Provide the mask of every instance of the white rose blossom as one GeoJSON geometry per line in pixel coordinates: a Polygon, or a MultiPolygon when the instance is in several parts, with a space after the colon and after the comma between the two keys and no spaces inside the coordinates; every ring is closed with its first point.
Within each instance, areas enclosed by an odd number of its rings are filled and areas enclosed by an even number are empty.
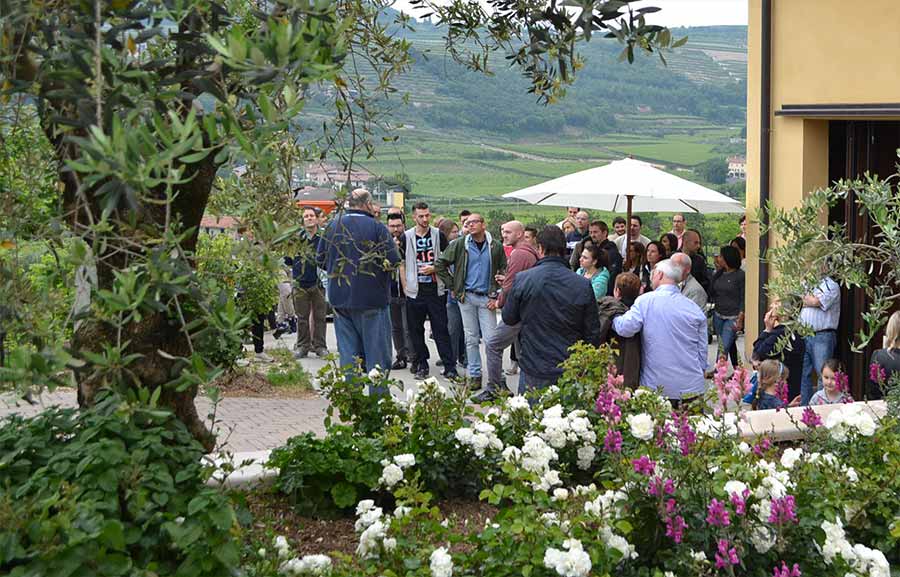
{"type": "Polygon", "coordinates": [[[329,556],[318,554],[313,555],[307,555],[298,560],[294,567],[293,571],[295,575],[305,575],[322,576],[331,574],[332,565],[332,561],[329,556]]]}
{"type": "Polygon", "coordinates": [[[563,501],[569,498],[569,491],[564,488],[555,488],[553,492],[551,499],[554,501],[563,501]]]}
{"type": "Polygon", "coordinates": [[[654,421],[652,417],[646,413],[642,413],[637,415],[629,415],[626,419],[630,427],[631,435],[637,439],[646,441],[653,438],[654,428],[654,421]]]}
{"type": "Polygon", "coordinates": [[[415,456],[412,454],[402,454],[394,457],[393,459],[395,464],[404,470],[415,465],[416,463],[415,456]]]}
{"type": "Polygon", "coordinates": [[[605,526],[601,528],[600,535],[601,539],[609,548],[617,550],[622,554],[622,561],[638,558],[638,554],[633,546],[623,537],[615,533],[608,527],[605,526]]]}
{"type": "Polygon", "coordinates": [[[735,480],[731,480],[725,483],[724,489],[727,495],[736,495],[742,498],[744,491],[748,489],[747,485],[741,481],[735,480]]]}
{"type": "Polygon", "coordinates": [[[388,463],[384,468],[381,476],[379,480],[379,484],[382,485],[388,489],[392,489],[396,485],[404,479],[403,469],[394,463],[388,463]]]}
{"type": "Polygon", "coordinates": [[[563,542],[564,551],[553,548],[549,548],[545,551],[544,560],[544,566],[555,571],[561,577],[587,577],[591,571],[592,565],[589,554],[584,550],[581,542],[575,539],[569,539],[563,542]]]}
{"type": "Polygon", "coordinates": [[[780,461],[783,467],[787,469],[792,469],[797,461],[802,457],[803,453],[803,449],[799,448],[786,448],[783,453],[780,461]]]}
{"type": "Polygon", "coordinates": [[[453,563],[452,558],[445,547],[439,547],[433,551],[430,557],[430,568],[432,577],[452,577],[453,573],[453,563]]]}

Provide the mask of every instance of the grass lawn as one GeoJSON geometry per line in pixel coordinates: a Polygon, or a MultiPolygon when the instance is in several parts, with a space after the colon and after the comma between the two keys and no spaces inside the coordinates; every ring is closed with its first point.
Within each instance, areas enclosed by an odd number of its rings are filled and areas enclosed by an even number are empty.
{"type": "Polygon", "coordinates": [[[630,154],[642,159],[692,166],[700,163],[714,156],[712,144],[673,140],[668,142],[662,142],[654,144],[640,144],[617,146],[610,147],[614,150],[626,154],[630,154]]]}

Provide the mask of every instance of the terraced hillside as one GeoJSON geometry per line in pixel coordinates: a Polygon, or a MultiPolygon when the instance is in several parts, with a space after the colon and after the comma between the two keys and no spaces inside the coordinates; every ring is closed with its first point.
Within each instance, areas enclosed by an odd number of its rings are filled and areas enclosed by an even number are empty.
{"type": "Polygon", "coordinates": [[[586,135],[633,131],[655,133],[704,129],[722,125],[742,125],[745,113],[746,54],[746,27],[717,27],[676,29],[676,36],[689,36],[688,44],[667,56],[667,66],[654,56],[640,56],[632,66],[618,62],[621,46],[613,40],[596,38],[580,48],[587,63],[561,103],[553,106],[539,106],[528,92],[528,83],[516,71],[508,68],[501,54],[493,60],[493,76],[469,72],[446,55],[441,31],[427,24],[419,24],[417,31],[405,33],[412,42],[415,65],[396,82],[397,93],[393,99],[393,114],[399,120],[416,128],[490,133],[510,137],[558,135],[562,133],[586,135]],[[408,95],[408,105],[401,102],[401,95],[408,95]]]}

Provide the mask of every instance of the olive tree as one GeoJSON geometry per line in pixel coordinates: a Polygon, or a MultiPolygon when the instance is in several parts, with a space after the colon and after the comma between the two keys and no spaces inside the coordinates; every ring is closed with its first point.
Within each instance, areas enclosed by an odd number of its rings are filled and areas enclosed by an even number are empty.
{"type": "Polygon", "coordinates": [[[888,314],[900,297],[896,290],[900,283],[900,230],[900,200],[896,193],[898,175],[881,178],[867,174],[861,178],[840,180],[829,187],[816,190],[805,196],[800,205],[789,209],[780,208],[770,203],[767,207],[770,223],[769,227],[778,241],[764,256],[774,269],[774,274],[767,286],[769,298],[780,302],[785,325],[793,332],[806,334],[810,329],[798,322],[802,295],[810,293],[826,273],[843,287],[860,289],[865,292],[868,308],[861,316],[866,325],[854,339],[853,350],[858,352],[866,347],[888,320],[888,314]],[[872,235],[864,241],[850,239],[846,222],[838,221],[823,225],[822,216],[840,202],[852,202],[856,211],[870,219],[872,235]]]}
{"type": "MultiPolygon", "coordinates": [[[[91,405],[102,388],[151,389],[207,448],[215,441],[193,406],[198,389],[216,376],[218,368],[203,353],[201,341],[239,330],[246,321],[229,314],[219,295],[208,295],[194,273],[193,258],[200,222],[218,178],[241,163],[259,175],[282,174],[280,179],[255,178],[256,185],[285,186],[296,158],[344,157],[349,171],[357,154],[371,155],[386,119],[377,105],[394,97],[393,79],[410,65],[409,43],[400,32],[413,24],[407,16],[385,17],[386,0],[94,0],[48,3],[35,0],[0,0],[0,70],[4,103],[33,111],[53,151],[59,183],[59,211],[70,235],[80,240],[71,252],[73,263],[95,280],[87,306],[76,315],[77,329],[67,351],[25,350],[4,371],[7,376],[29,384],[47,384],[66,366],[75,370],[81,405],[91,405]],[[324,122],[303,112],[313,90],[331,98],[334,118],[324,122]]],[[[624,57],[631,61],[634,50],[663,51],[678,45],[666,29],[645,24],[644,15],[655,8],[631,9],[633,0],[602,0],[541,6],[496,0],[485,3],[457,1],[448,3],[416,2],[421,14],[430,13],[445,26],[448,52],[474,68],[487,71],[488,55],[499,51],[532,80],[532,91],[547,103],[559,98],[582,62],[574,45],[600,31],[625,43],[624,57]]],[[[262,259],[292,231],[265,214],[264,223],[253,232],[262,259]]]]}

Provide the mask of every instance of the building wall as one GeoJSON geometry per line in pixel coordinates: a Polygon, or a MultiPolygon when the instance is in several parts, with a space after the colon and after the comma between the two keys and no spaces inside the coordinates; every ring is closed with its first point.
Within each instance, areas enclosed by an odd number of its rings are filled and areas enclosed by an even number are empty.
{"type": "MultiPolygon", "coordinates": [[[[897,0],[868,0],[858,9],[849,9],[845,0],[772,0],[771,128],[770,199],[780,207],[797,206],[805,193],[828,184],[828,119],[810,119],[774,116],[774,112],[789,104],[851,104],[900,102],[900,76],[897,72],[896,56],[900,51],[900,16],[897,11],[897,0]]],[[[762,0],[749,0],[748,59],[747,178],[748,234],[748,262],[759,262],[759,229],[755,222],[760,190],[761,38],[761,16],[762,0]]],[[[750,266],[747,271],[746,320],[748,350],[756,336],[759,323],[757,311],[759,274],[757,266],[750,266]]]]}

